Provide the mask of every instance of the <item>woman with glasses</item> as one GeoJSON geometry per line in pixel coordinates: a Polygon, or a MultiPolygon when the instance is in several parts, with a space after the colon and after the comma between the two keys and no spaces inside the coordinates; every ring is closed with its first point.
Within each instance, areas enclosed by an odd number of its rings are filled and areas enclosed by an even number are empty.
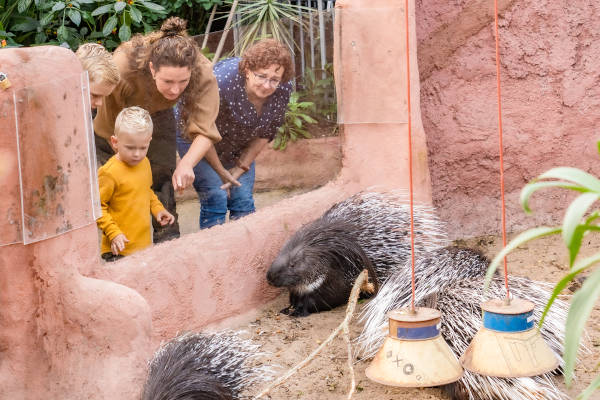
{"type": "MultiPolygon", "coordinates": [[[[255,176],[255,159],[268,142],[274,138],[278,128],[283,124],[286,109],[292,89],[290,80],[293,75],[293,67],[290,53],[287,47],[274,39],[263,39],[247,49],[240,58],[230,58],[219,62],[212,68],[219,84],[220,106],[216,124],[223,139],[209,150],[205,158],[198,163],[194,169],[195,175],[194,186],[198,193],[201,205],[200,220],[200,228],[204,229],[224,222],[229,209],[231,219],[237,219],[255,211],[253,192],[255,176]],[[231,186],[231,176],[240,182],[240,186],[231,186]],[[211,167],[206,159],[215,167],[211,167]]],[[[185,157],[190,145],[178,130],[178,150],[181,157],[185,157]]]]}

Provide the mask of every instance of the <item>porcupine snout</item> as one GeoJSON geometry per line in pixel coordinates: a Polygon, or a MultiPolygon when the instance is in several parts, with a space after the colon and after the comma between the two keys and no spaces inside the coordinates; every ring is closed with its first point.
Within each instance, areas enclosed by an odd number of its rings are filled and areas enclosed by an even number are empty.
{"type": "Polygon", "coordinates": [[[295,272],[294,260],[290,254],[291,252],[284,248],[273,262],[267,272],[267,280],[270,285],[277,287],[290,287],[300,284],[301,279],[295,272]]]}

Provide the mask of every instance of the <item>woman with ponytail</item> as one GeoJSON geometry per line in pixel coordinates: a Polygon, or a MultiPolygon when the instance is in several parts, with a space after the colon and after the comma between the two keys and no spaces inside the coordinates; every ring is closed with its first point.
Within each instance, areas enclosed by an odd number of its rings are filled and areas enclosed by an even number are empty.
{"type": "MultiPolygon", "coordinates": [[[[107,141],[99,141],[103,146],[102,150],[113,153],[107,142],[113,134],[116,117],[124,107],[139,106],[149,111],[153,117],[154,127],[153,138],[148,153],[153,173],[153,187],[161,201],[172,214],[176,215],[173,189],[180,190],[192,184],[194,177],[193,167],[200,161],[211,146],[221,139],[215,123],[219,107],[219,91],[210,61],[203,56],[194,40],[186,33],[186,21],[177,17],[171,17],[164,22],[159,30],[145,35],[137,35],[117,48],[113,57],[121,76],[120,82],[99,108],[94,123],[95,134],[107,141]],[[176,149],[175,138],[175,124],[172,108],[179,101],[182,106],[180,125],[182,132],[191,142],[190,149],[175,168],[176,149]]],[[[179,235],[177,224],[174,232],[155,230],[155,242],[173,238],[179,235]]]]}

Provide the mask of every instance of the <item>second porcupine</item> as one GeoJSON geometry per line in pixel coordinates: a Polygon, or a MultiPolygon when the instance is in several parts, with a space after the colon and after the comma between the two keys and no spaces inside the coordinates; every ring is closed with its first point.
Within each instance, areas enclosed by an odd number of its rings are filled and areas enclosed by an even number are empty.
{"type": "Polygon", "coordinates": [[[259,346],[248,340],[242,339],[237,332],[226,331],[217,333],[186,333],[178,336],[160,347],[149,364],[149,369],[141,400],[236,400],[246,398],[245,392],[257,384],[272,378],[273,372],[271,366],[257,366],[259,360],[264,354],[259,351],[259,346]]]}
{"type": "MultiPolygon", "coordinates": [[[[387,192],[362,192],[334,205],[318,219],[302,227],[283,246],[267,273],[267,280],[272,286],[288,288],[290,293],[290,307],[281,311],[299,316],[331,309],[346,303],[354,281],[363,268],[368,268],[370,277],[376,285],[385,281],[391,269],[404,264],[410,255],[410,214],[408,198],[403,191],[387,192]]],[[[418,204],[414,206],[415,253],[433,250],[448,244],[444,230],[444,225],[436,216],[432,207],[418,204]]]]}
{"type": "MultiPolygon", "coordinates": [[[[438,309],[442,313],[441,330],[442,335],[457,356],[463,354],[477,331],[482,325],[482,313],[480,305],[485,299],[483,295],[483,283],[489,260],[478,252],[471,249],[443,248],[423,255],[416,260],[415,267],[417,274],[415,305],[438,309]]],[[[480,375],[465,371],[464,376],[457,382],[443,387],[453,400],[504,400],[508,399],[531,400],[562,400],[568,398],[552,383],[552,373],[526,378],[499,378],[480,375]]],[[[361,313],[360,319],[366,323],[357,341],[359,355],[363,358],[373,357],[384,341],[387,330],[387,313],[393,309],[408,307],[411,299],[410,274],[398,271],[381,286],[377,297],[368,303],[361,313]]],[[[568,304],[557,299],[547,316],[540,332],[560,361],[568,304]]],[[[510,277],[510,287],[512,295],[535,303],[534,318],[539,319],[552,290],[550,284],[534,281],[524,278],[510,277]]],[[[492,280],[487,294],[488,298],[502,298],[506,295],[503,278],[496,276],[492,280]]],[[[403,270],[408,271],[410,265],[406,265],[403,270]]]]}

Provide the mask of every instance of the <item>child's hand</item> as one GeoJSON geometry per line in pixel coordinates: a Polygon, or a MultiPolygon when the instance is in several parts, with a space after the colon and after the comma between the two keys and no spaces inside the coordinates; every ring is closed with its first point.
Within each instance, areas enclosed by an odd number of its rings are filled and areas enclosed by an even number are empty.
{"type": "Polygon", "coordinates": [[[156,218],[158,222],[159,222],[161,226],[164,226],[168,224],[170,225],[174,223],[175,219],[175,217],[170,213],[166,210],[162,210],[157,214],[156,218]]]}
{"type": "Polygon", "coordinates": [[[118,234],[111,242],[111,247],[112,253],[117,256],[120,252],[124,250],[126,245],[129,241],[124,234],[118,234]]]}

